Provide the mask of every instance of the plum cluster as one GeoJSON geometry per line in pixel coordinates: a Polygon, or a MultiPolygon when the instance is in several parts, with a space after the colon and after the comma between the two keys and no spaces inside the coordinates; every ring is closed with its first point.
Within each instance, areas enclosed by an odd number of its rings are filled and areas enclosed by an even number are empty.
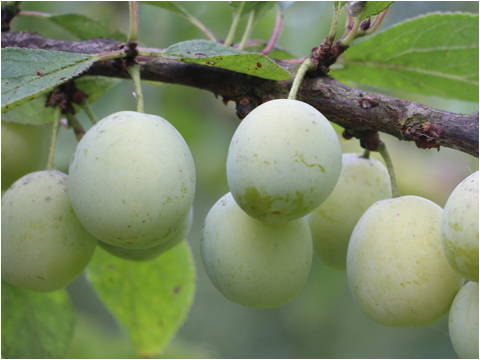
{"type": "Polygon", "coordinates": [[[94,125],[79,142],[71,161],[68,175],[55,170],[43,170],[31,172],[14,182],[2,197],[2,279],[14,285],[30,290],[43,292],[57,290],[69,284],[85,269],[92,257],[97,245],[119,257],[136,261],[150,260],[157,257],[183,240],[191,229],[193,216],[192,209],[196,179],[194,163],[189,148],[180,134],[171,124],[161,117],[136,112],[124,111],[108,116],[94,125]]]}
{"type": "Polygon", "coordinates": [[[227,178],[230,191],[217,202],[206,216],[201,242],[201,251],[204,267],[213,284],[227,298],[242,305],[257,308],[270,308],[284,305],[298,294],[306,282],[314,253],[329,267],[346,271],[351,293],[362,310],[370,319],[387,326],[420,326],[433,323],[450,312],[450,333],[456,352],[464,358],[478,353],[478,172],[463,181],[451,195],[444,209],[427,199],[416,196],[393,197],[390,175],[382,162],[356,154],[342,154],[336,131],[324,116],[308,104],[299,101],[282,99],[269,101],[257,107],[240,124],[231,140],[227,158],[227,178]]]}

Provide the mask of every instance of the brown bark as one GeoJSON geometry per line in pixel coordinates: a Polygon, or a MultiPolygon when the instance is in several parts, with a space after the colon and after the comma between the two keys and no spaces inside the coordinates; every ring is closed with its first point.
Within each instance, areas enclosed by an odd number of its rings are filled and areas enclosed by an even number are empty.
{"type": "MultiPolygon", "coordinates": [[[[368,147],[368,139],[377,131],[392,135],[400,140],[414,141],[420,149],[449,147],[478,157],[479,133],[479,118],[478,111],[472,114],[459,114],[438,110],[419,103],[401,100],[379,94],[356,89],[346,86],[329,76],[310,75],[305,79],[298,93],[297,99],[312,105],[321,112],[331,121],[345,128],[348,134],[360,138],[363,145],[368,147]]],[[[145,57],[139,56],[137,60],[141,66],[141,79],[182,85],[203,89],[211,92],[227,101],[235,101],[237,105],[237,113],[241,118],[258,105],[271,99],[287,97],[297,68],[289,63],[277,61],[277,63],[292,74],[291,80],[278,82],[211,67],[184,63],[159,57],[145,57]]],[[[87,41],[75,42],[47,39],[37,34],[27,33],[2,33],[2,47],[23,47],[91,54],[109,52],[119,46],[119,42],[107,39],[95,39],[87,41]]],[[[98,75],[123,78],[130,78],[120,60],[109,60],[95,63],[84,75],[98,75]]],[[[158,49],[147,49],[139,47],[140,51],[158,51],[158,49]]]]}

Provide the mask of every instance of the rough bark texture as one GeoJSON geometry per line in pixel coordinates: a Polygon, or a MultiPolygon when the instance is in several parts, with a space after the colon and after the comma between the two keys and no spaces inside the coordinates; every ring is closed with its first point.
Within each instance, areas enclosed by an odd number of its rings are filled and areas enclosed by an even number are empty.
{"type": "MultiPolygon", "coordinates": [[[[345,86],[329,76],[318,76],[312,75],[306,77],[299,91],[297,99],[312,105],[321,112],[331,121],[345,128],[345,136],[354,136],[360,139],[365,147],[375,147],[375,141],[369,141],[377,131],[387,133],[401,140],[414,141],[418,147],[423,149],[449,147],[478,157],[479,133],[479,118],[478,111],[472,114],[457,114],[439,110],[417,103],[398,99],[345,86]]],[[[287,98],[297,67],[288,63],[279,61],[277,63],[292,74],[291,80],[277,82],[211,67],[184,63],[157,57],[145,57],[139,56],[137,60],[141,66],[141,75],[142,79],[182,85],[203,89],[211,92],[227,101],[235,101],[237,105],[237,115],[242,118],[262,102],[277,98],[287,98]]],[[[47,39],[37,34],[21,33],[2,33],[2,47],[23,47],[91,54],[108,52],[117,48],[121,43],[107,39],[96,39],[80,42],[63,41],[47,39]]],[[[123,78],[130,78],[120,60],[109,60],[95,63],[84,75],[98,75],[123,78]]],[[[158,49],[139,48],[139,50],[158,51],[158,49]]]]}

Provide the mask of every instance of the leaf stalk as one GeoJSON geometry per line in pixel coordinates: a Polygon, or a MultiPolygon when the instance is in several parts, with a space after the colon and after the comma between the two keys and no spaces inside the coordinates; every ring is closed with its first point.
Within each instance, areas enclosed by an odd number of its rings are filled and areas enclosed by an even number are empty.
{"type": "Polygon", "coordinates": [[[129,1],[129,11],[130,25],[129,34],[127,40],[127,44],[131,41],[138,41],[138,10],[137,1],[129,1]]]}

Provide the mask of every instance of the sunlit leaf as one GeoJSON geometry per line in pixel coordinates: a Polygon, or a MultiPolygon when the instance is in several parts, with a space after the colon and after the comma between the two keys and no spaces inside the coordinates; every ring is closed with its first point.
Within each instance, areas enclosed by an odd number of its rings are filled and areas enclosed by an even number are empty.
{"type": "Polygon", "coordinates": [[[191,63],[220,68],[277,81],[290,79],[290,74],[269,58],[261,54],[255,53],[249,53],[211,41],[203,40],[193,40],[176,44],[169,47],[164,54],[167,58],[187,63],[191,63]]]}
{"type": "Polygon", "coordinates": [[[89,267],[89,272],[92,282],[100,297],[106,305],[128,332],[140,355],[144,357],[150,357],[161,352],[170,341],[186,318],[188,312],[192,304],[195,287],[195,268],[191,251],[187,243],[183,242],[152,261],[140,262],[130,261],[113,256],[102,249],[97,250],[89,267]]]}
{"type": "Polygon", "coordinates": [[[2,280],[1,286],[2,300],[1,308],[2,312],[1,321],[2,328],[1,335],[1,346],[2,358],[23,358],[28,359],[47,358],[64,358],[73,337],[74,321],[73,309],[65,290],[43,293],[29,291],[13,286],[2,280]]]}
{"type": "Polygon", "coordinates": [[[461,13],[447,14],[436,13],[415,18],[394,26],[348,49],[339,63],[343,66],[343,70],[332,71],[331,75],[340,81],[350,85],[363,84],[380,88],[396,89],[421,94],[478,102],[479,94],[479,58],[478,54],[479,40],[479,22],[478,15],[461,13]]]}

